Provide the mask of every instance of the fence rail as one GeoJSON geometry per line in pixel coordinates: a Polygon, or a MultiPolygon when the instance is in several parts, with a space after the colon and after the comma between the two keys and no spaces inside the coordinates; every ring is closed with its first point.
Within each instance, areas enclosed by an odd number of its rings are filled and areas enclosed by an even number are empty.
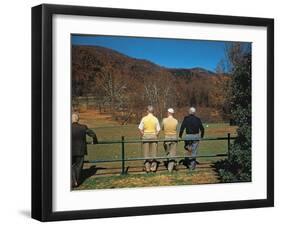
{"type": "MultiPolygon", "coordinates": [[[[170,141],[178,142],[190,140],[197,141],[210,141],[223,140],[227,140],[227,153],[223,153],[211,155],[199,155],[195,157],[198,158],[205,158],[222,157],[227,156],[229,159],[230,144],[231,140],[236,139],[236,137],[231,137],[229,132],[226,137],[213,137],[197,139],[168,139],[146,140],[135,140],[137,139],[131,140],[125,140],[125,136],[122,136],[120,140],[103,141],[99,141],[98,144],[121,144],[121,159],[115,159],[93,160],[88,160],[84,162],[87,163],[96,163],[117,162],[121,162],[121,174],[126,174],[125,167],[125,162],[132,161],[137,161],[151,159],[149,158],[143,158],[139,157],[131,158],[126,158],[125,155],[125,144],[132,143],[154,142],[163,142],[170,141]]],[[[156,157],[152,158],[157,160],[157,159],[161,160],[162,159],[167,159],[167,157],[156,157]]],[[[175,156],[172,158],[188,158],[188,156],[175,156]]],[[[86,143],[89,145],[93,145],[94,144],[90,142],[86,143]]]]}
{"type": "MultiPolygon", "coordinates": [[[[186,141],[187,139],[165,139],[147,140],[142,140],[144,139],[139,140],[133,139],[135,140],[122,140],[122,136],[120,140],[101,141],[98,142],[98,144],[108,144],[125,143],[134,143],[151,142],[158,142],[173,141],[178,142],[182,141],[186,141]]],[[[204,141],[221,140],[226,140],[230,139],[231,140],[237,138],[235,137],[231,137],[229,133],[229,137],[213,137],[197,139],[190,139],[188,140],[192,140],[196,141],[196,140],[200,141],[204,141]]],[[[94,144],[90,142],[86,143],[90,145],[92,144],[94,144]]]]}

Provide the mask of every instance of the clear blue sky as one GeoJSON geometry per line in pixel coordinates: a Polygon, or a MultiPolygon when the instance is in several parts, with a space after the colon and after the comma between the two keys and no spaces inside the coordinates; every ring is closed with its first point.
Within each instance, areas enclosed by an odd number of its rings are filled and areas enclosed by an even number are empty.
{"type": "Polygon", "coordinates": [[[71,40],[73,45],[95,45],[110,48],[122,53],[128,56],[139,59],[145,59],[162,66],[170,68],[187,68],[200,67],[214,71],[218,63],[225,55],[225,42],[221,41],[212,41],[192,40],[170,39],[148,38],[113,36],[97,36],[73,35],[71,40]]]}

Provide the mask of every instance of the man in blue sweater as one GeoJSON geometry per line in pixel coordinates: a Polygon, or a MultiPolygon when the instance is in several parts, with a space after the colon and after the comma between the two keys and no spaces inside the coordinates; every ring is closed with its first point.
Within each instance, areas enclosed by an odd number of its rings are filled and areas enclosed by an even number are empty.
{"type": "Polygon", "coordinates": [[[192,153],[191,154],[190,164],[189,166],[192,171],[196,168],[196,162],[197,150],[199,143],[200,137],[203,138],[204,136],[204,128],[202,124],[201,119],[195,116],[196,110],[193,106],[189,110],[189,115],[185,117],[181,125],[180,129],[179,138],[183,138],[182,137],[184,130],[186,133],[184,149],[192,153]]]}

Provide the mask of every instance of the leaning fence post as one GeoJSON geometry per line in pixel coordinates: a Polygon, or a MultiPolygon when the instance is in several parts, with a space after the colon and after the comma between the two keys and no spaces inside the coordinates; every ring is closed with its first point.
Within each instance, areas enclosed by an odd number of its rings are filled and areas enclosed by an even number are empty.
{"type": "Polygon", "coordinates": [[[227,142],[228,140],[227,146],[228,156],[228,160],[230,157],[230,133],[228,133],[227,136],[227,142]]]}
{"type": "Polygon", "coordinates": [[[121,139],[121,151],[122,165],[122,170],[121,174],[125,174],[125,149],[124,140],[124,136],[122,136],[121,139]]]}

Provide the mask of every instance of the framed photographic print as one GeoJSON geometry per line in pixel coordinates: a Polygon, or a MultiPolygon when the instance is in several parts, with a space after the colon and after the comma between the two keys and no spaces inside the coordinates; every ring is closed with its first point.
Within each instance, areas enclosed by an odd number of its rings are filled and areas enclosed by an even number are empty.
{"type": "Polygon", "coordinates": [[[41,221],[112,217],[246,208],[269,207],[274,205],[274,37],[274,19],[152,11],[43,4],[32,8],[32,217],[41,221]]]}

